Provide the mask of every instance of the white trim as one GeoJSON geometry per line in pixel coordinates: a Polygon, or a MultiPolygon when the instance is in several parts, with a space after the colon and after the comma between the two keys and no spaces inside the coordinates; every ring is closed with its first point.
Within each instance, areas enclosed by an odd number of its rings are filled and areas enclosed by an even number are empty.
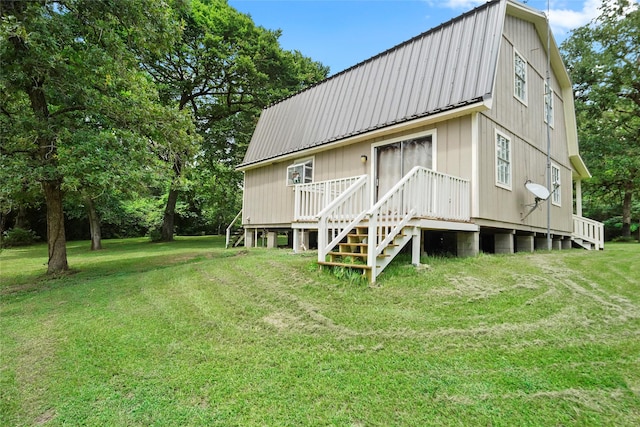
{"type": "Polygon", "coordinates": [[[551,165],[551,174],[552,188],[549,190],[552,192],[551,197],[551,201],[554,206],[562,206],[561,190],[561,186],[562,182],[561,177],[562,170],[556,163],[552,162],[551,165]],[[555,186],[556,182],[553,182],[553,170],[557,170],[558,180],[557,182],[559,185],[556,190],[555,186]]]}
{"type": "Polygon", "coordinates": [[[371,178],[370,199],[372,203],[376,200],[377,178],[377,169],[378,161],[376,148],[383,146],[428,136],[431,136],[432,149],[431,158],[432,163],[431,170],[437,171],[437,128],[433,128],[428,130],[403,136],[396,137],[371,144],[371,159],[373,160],[371,163],[371,178]]]}
{"type": "Polygon", "coordinates": [[[512,137],[511,137],[505,133],[495,129],[493,141],[494,149],[495,180],[495,186],[511,191],[512,190],[513,176],[513,150],[512,137]],[[498,172],[498,157],[497,140],[498,136],[500,136],[508,141],[509,149],[509,164],[508,162],[509,170],[508,169],[509,183],[504,183],[499,181],[498,172]]]}
{"type": "Polygon", "coordinates": [[[491,108],[492,99],[489,97],[482,101],[459,108],[431,115],[367,132],[333,142],[319,145],[311,148],[281,155],[246,165],[237,167],[236,170],[241,171],[245,171],[259,168],[264,166],[282,162],[292,159],[296,159],[306,155],[308,156],[333,149],[339,146],[345,146],[381,137],[399,132],[408,130],[464,116],[476,111],[483,111],[491,108]]]}
{"type": "Polygon", "coordinates": [[[514,47],[513,50],[512,72],[513,82],[513,94],[516,99],[527,107],[528,103],[528,62],[524,56],[514,47]],[[515,70],[516,62],[516,57],[519,57],[524,63],[524,97],[522,98],[517,94],[516,89],[516,68],[515,70]]]}
{"type": "Polygon", "coordinates": [[[581,183],[582,181],[583,180],[579,179],[575,181],[576,188],[575,189],[576,198],[575,196],[576,208],[576,215],[582,217],[582,188],[581,183]]]}
{"type": "Polygon", "coordinates": [[[471,193],[471,217],[479,217],[479,212],[480,200],[479,196],[480,192],[479,183],[479,133],[479,118],[478,120],[479,113],[475,112],[471,114],[471,159],[472,163],[471,170],[471,185],[470,189],[471,193]]]}
{"type": "Polygon", "coordinates": [[[293,167],[299,166],[303,166],[310,161],[311,163],[311,182],[315,182],[315,156],[308,157],[297,159],[287,166],[286,171],[286,176],[285,178],[286,186],[291,187],[295,186],[297,184],[304,184],[309,182],[289,183],[289,169],[293,167]]]}
{"type": "Polygon", "coordinates": [[[247,206],[246,201],[247,196],[246,185],[246,175],[247,174],[243,173],[242,201],[242,212],[243,212],[241,220],[243,227],[246,223],[247,218],[250,222],[250,217],[246,217],[247,209],[246,211],[247,206]]]}

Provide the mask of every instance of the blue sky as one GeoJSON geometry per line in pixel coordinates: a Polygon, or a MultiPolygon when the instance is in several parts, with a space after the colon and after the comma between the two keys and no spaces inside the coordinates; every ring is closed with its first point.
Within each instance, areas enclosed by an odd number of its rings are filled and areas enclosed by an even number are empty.
{"type": "MultiPolygon", "coordinates": [[[[443,0],[439,1],[425,0],[227,0],[232,7],[251,16],[256,24],[269,29],[282,29],[281,46],[288,50],[297,50],[331,68],[331,74],[341,71],[438,25],[485,2],[484,0],[443,0]]],[[[584,25],[596,16],[601,0],[550,0],[550,15],[554,36],[558,44],[566,38],[571,29],[584,25]]],[[[528,6],[547,12],[547,0],[528,0],[528,6]]]]}

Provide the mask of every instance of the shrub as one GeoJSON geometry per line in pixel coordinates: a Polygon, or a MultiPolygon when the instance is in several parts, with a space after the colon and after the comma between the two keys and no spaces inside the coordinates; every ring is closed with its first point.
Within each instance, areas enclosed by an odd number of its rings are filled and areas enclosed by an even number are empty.
{"type": "Polygon", "coordinates": [[[2,247],[10,247],[27,246],[33,244],[39,240],[39,238],[34,231],[15,227],[17,228],[12,229],[5,232],[3,236],[2,243],[2,247]]]}
{"type": "Polygon", "coordinates": [[[149,231],[148,235],[152,243],[153,242],[160,242],[162,239],[162,233],[160,228],[154,228],[149,231]]]}
{"type": "Polygon", "coordinates": [[[636,242],[636,240],[634,236],[626,236],[628,237],[623,236],[619,236],[612,239],[612,242],[634,243],[636,242]]]}

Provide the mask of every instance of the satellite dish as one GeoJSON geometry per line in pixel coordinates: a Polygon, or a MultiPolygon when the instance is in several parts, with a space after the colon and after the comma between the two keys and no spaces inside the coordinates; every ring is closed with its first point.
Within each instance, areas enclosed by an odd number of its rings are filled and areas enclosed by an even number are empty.
{"type": "Polygon", "coordinates": [[[548,200],[550,194],[549,190],[545,186],[529,181],[527,181],[525,185],[526,189],[530,192],[535,196],[535,203],[531,205],[526,205],[531,207],[530,211],[522,218],[523,222],[538,206],[540,201],[548,200]]]}
{"type": "Polygon", "coordinates": [[[542,185],[536,183],[530,182],[526,182],[525,186],[529,192],[530,192],[536,197],[536,201],[541,200],[545,200],[549,197],[550,193],[548,189],[542,185]]]}

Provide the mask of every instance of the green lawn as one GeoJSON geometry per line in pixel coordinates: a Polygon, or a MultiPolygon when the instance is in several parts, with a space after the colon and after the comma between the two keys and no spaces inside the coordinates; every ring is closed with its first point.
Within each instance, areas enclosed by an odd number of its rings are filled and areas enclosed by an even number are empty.
{"type": "Polygon", "coordinates": [[[375,288],[316,270],[314,254],[292,255],[290,250],[225,250],[220,237],[181,238],[170,244],[150,244],[144,239],[104,241],[105,251],[90,254],[87,241],[69,243],[71,274],[57,278],[45,278],[46,245],[0,252],[0,424],[7,426],[191,426],[300,426],[304,425],[367,426],[475,425],[480,426],[640,425],[640,244],[608,244],[602,252],[575,250],[503,256],[484,255],[471,259],[423,258],[429,267],[420,271],[396,262],[384,272],[375,288]]]}

